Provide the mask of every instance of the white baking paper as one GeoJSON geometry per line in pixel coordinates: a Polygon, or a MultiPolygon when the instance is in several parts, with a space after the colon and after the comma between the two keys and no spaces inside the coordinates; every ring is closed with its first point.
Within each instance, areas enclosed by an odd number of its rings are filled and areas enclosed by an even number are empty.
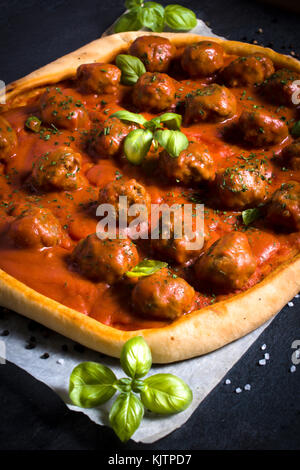
{"type": "MultiPolygon", "coordinates": [[[[97,424],[108,424],[108,415],[113,399],[97,409],[82,409],[71,405],[68,395],[68,379],[74,367],[83,361],[93,361],[102,363],[112,368],[118,378],[126,376],[119,366],[119,361],[90,350],[84,348],[84,352],[77,352],[75,348],[79,347],[74,342],[39,325],[35,325],[27,319],[13,312],[5,311],[4,318],[0,320],[0,332],[8,330],[10,335],[0,337],[5,345],[6,359],[20,367],[53,389],[71,409],[85,413],[97,424]],[[27,344],[36,344],[35,349],[26,349],[27,344]],[[68,351],[64,352],[61,346],[68,346],[68,351]],[[46,359],[41,358],[46,353],[50,356],[46,359]],[[35,328],[31,329],[32,323],[35,328]]],[[[187,420],[205,397],[219,382],[257,338],[267,325],[267,324],[245,337],[212,353],[193,359],[163,366],[153,366],[150,373],[172,373],[184,379],[192,389],[194,397],[192,404],[185,412],[167,417],[162,417],[146,414],[140,427],[132,438],[138,442],[151,443],[165,436],[179,427],[187,420]]]]}
{"type": "MultiPolygon", "coordinates": [[[[6,312],[4,319],[0,320],[0,331],[7,330],[11,333],[7,336],[2,336],[1,341],[5,342],[6,359],[14,363],[53,389],[71,409],[82,412],[89,416],[91,420],[98,424],[108,424],[108,413],[113,399],[105,405],[98,409],[80,409],[71,405],[68,396],[68,379],[72,370],[81,361],[93,361],[100,362],[112,368],[119,378],[125,375],[119,367],[119,361],[86,349],[83,353],[74,350],[74,342],[41,327],[34,331],[28,330],[29,320],[22,317],[12,312],[6,312]],[[35,337],[37,346],[33,349],[25,349],[31,336],[35,337]],[[62,351],[62,344],[68,346],[68,352],[62,351]],[[42,359],[43,353],[48,353],[50,358],[42,359]]],[[[183,413],[167,417],[160,417],[146,414],[140,427],[132,438],[138,442],[151,443],[167,435],[185,423],[200,403],[221,380],[225,375],[258,337],[267,325],[261,327],[247,336],[208,355],[174,364],[163,366],[154,366],[150,373],[172,373],[179,376],[187,382],[193,391],[194,398],[191,406],[183,413]]],[[[201,35],[216,36],[203,21],[198,20],[198,24],[191,32],[201,35]]],[[[103,34],[107,35],[112,33],[112,27],[103,34]]]]}

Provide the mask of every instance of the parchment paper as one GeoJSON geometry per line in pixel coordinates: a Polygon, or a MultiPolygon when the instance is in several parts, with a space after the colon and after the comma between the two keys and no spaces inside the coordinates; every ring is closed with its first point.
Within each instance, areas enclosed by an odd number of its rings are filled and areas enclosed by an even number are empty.
{"type": "MultiPolygon", "coordinates": [[[[60,396],[71,409],[87,414],[91,420],[99,424],[108,424],[108,415],[113,399],[105,405],[98,409],[80,409],[71,405],[68,396],[68,379],[72,370],[81,361],[93,361],[100,362],[112,368],[119,378],[125,376],[116,360],[87,349],[82,352],[72,341],[46,329],[10,311],[5,311],[3,319],[0,319],[0,331],[9,330],[9,335],[0,337],[6,347],[0,349],[0,356],[6,348],[6,358],[49,386],[60,396]],[[48,358],[41,358],[45,353],[49,354],[48,358]],[[34,349],[27,349],[29,343],[29,347],[35,345],[34,349]]],[[[184,412],[170,417],[162,417],[146,414],[140,427],[132,438],[138,442],[151,443],[165,436],[186,422],[198,405],[219,382],[259,336],[268,324],[267,323],[247,336],[208,355],[179,363],[163,366],[154,366],[150,373],[166,372],[176,374],[187,382],[192,389],[194,397],[192,405],[184,412]]],[[[203,21],[198,20],[198,24],[191,32],[202,35],[216,36],[203,21]]],[[[107,35],[112,33],[112,27],[103,34],[107,35]]]]}

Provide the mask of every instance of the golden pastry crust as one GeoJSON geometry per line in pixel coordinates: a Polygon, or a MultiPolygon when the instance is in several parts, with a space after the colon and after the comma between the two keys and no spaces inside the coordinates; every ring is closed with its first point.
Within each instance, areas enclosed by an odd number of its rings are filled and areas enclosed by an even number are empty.
{"type": "MultiPolygon", "coordinates": [[[[300,286],[300,254],[274,271],[261,282],[244,292],[210,306],[183,316],[166,327],[131,331],[124,331],[110,327],[42,295],[0,270],[0,304],[32,319],[90,348],[115,357],[119,357],[122,346],[130,338],[137,335],[143,335],[152,350],[154,362],[161,363],[175,362],[207,353],[241,337],[263,324],[274,315],[292,298],[298,293],[300,286]]],[[[40,92],[43,87],[75,76],[77,68],[80,64],[100,61],[108,62],[119,53],[127,51],[130,45],[137,37],[152,33],[138,32],[127,32],[99,39],[55,61],[19,80],[7,86],[6,105],[1,106],[0,111],[22,105],[30,97],[40,92]]],[[[269,49],[245,43],[189,34],[162,33],[161,36],[168,38],[173,45],[179,46],[210,39],[222,45],[226,53],[246,56],[255,53],[262,53],[273,61],[278,67],[286,67],[294,71],[300,72],[300,62],[290,57],[279,54],[269,49]]]]}

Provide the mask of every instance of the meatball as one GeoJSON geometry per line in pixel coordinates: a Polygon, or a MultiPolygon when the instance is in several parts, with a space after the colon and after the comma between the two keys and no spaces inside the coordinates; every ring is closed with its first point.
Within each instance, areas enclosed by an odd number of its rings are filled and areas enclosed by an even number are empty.
{"type": "Polygon", "coordinates": [[[180,182],[186,185],[193,185],[198,184],[204,181],[211,181],[215,178],[214,160],[208,150],[206,144],[194,142],[189,144],[188,148],[182,151],[178,157],[179,158],[173,158],[165,151],[162,152],[160,156],[160,166],[163,172],[170,180],[180,182]]]}
{"type": "Polygon", "coordinates": [[[255,270],[257,263],[250,246],[246,234],[239,232],[232,232],[225,235],[215,242],[201,258],[195,263],[195,272],[198,279],[214,289],[221,292],[226,292],[243,288],[255,270]]]}
{"type": "Polygon", "coordinates": [[[266,112],[259,111],[255,112],[249,111],[244,111],[241,115],[239,121],[239,127],[244,141],[256,147],[263,147],[278,144],[284,140],[288,135],[288,128],[285,122],[277,118],[266,112]]]}
{"type": "Polygon", "coordinates": [[[0,116],[0,160],[6,160],[10,157],[15,154],[17,147],[17,138],[16,134],[14,130],[10,125],[10,124],[4,117],[0,116]]]}
{"type": "Polygon", "coordinates": [[[156,112],[163,111],[171,107],[174,102],[176,90],[173,79],[166,74],[160,73],[153,73],[147,72],[141,76],[133,87],[132,99],[134,104],[138,109],[156,112]]]}
{"type": "Polygon", "coordinates": [[[245,57],[240,57],[232,61],[228,66],[224,68],[221,75],[224,81],[228,86],[233,87],[248,86],[260,84],[274,72],[274,68],[272,60],[260,54],[254,54],[256,55],[245,57]]]}
{"type": "Polygon", "coordinates": [[[40,157],[34,165],[31,180],[34,187],[46,190],[73,190],[79,187],[82,181],[80,173],[81,155],[70,148],[66,146],[62,146],[51,152],[48,152],[40,157]]]}
{"type": "Polygon", "coordinates": [[[184,71],[188,73],[189,76],[194,77],[198,76],[201,77],[206,77],[216,72],[223,67],[224,61],[224,51],[222,46],[215,42],[211,41],[200,41],[200,42],[186,46],[181,59],[181,64],[184,71]]]}
{"type": "Polygon", "coordinates": [[[79,98],[81,95],[76,96],[72,91],[71,94],[67,94],[67,91],[57,87],[47,88],[45,93],[41,97],[40,102],[40,106],[42,121],[47,124],[52,124],[59,128],[63,128],[72,131],[82,128],[88,128],[90,124],[88,114],[79,98]]]}
{"type": "Polygon", "coordinates": [[[195,290],[185,280],[179,277],[173,276],[169,273],[167,269],[163,269],[152,275],[140,279],[132,291],[132,302],[137,313],[143,316],[156,318],[164,320],[174,320],[190,310],[195,296],[195,290]]]}
{"type": "Polygon", "coordinates": [[[163,255],[168,260],[172,260],[179,264],[184,265],[196,257],[202,250],[205,237],[204,219],[200,220],[203,224],[200,223],[200,229],[196,224],[195,210],[193,210],[192,219],[192,238],[190,238],[188,233],[186,233],[184,225],[179,217],[172,211],[169,216],[162,213],[156,225],[153,226],[151,236],[152,236],[151,243],[153,249],[163,255]],[[174,217],[176,222],[174,224],[174,217]]]}
{"type": "Polygon", "coordinates": [[[166,38],[150,35],[152,36],[142,36],[136,39],[131,45],[129,49],[129,54],[137,57],[144,63],[145,67],[148,72],[166,72],[168,69],[171,61],[174,54],[174,47],[168,39],[166,38]]]}
{"type": "Polygon", "coordinates": [[[267,211],[267,218],[270,223],[275,226],[284,228],[290,231],[300,231],[300,183],[293,181],[289,181],[288,183],[284,183],[273,195],[267,211]]]}
{"type": "MultiPolygon", "coordinates": [[[[151,200],[150,196],[144,187],[140,184],[134,179],[125,182],[120,180],[111,182],[107,184],[107,185],[100,189],[99,196],[98,204],[109,204],[113,205],[116,211],[117,218],[119,215],[120,208],[119,205],[119,197],[123,196],[127,197],[127,209],[134,204],[138,204],[145,205],[148,214],[150,210],[151,200]]],[[[129,224],[137,216],[128,216],[127,212],[127,218],[129,224]]]]}
{"type": "Polygon", "coordinates": [[[271,172],[269,166],[266,162],[262,161],[254,156],[251,160],[250,156],[246,163],[227,168],[217,173],[215,181],[215,186],[214,190],[217,201],[221,206],[232,209],[242,210],[248,207],[254,207],[263,202],[268,198],[269,192],[269,187],[268,180],[271,176],[271,172]]]}
{"type": "Polygon", "coordinates": [[[38,248],[55,246],[60,242],[63,236],[61,226],[59,222],[50,210],[36,207],[31,207],[21,212],[11,224],[9,230],[9,235],[16,245],[20,247],[27,247],[38,248]]]}
{"type": "Polygon", "coordinates": [[[125,273],[138,264],[139,258],[137,250],[134,244],[128,239],[106,239],[102,240],[98,238],[97,234],[92,234],[81,240],[75,248],[72,254],[72,261],[76,264],[83,275],[93,280],[105,282],[109,284],[113,284],[121,280],[125,273]]]}
{"type": "Polygon", "coordinates": [[[92,129],[88,143],[89,150],[92,155],[96,157],[108,158],[117,155],[121,151],[124,140],[129,133],[133,130],[137,128],[137,126],[133,124],[129,124],[122,121],[115,117],[111,117],[104,121],[99,127],[92,129]]]}
{"type": "Polygon", "coordinates": [[[118,92],[121,76],[121,72],[119,68],[114,65],[110,64],[94,63],[89,64],[83,64],[78,67],[77,72],[77,82],[79,86],[81,92],[88,94],[92,93],[101,94],[115,94],[118,92]]]}
{"type": "Polygon", "coordinates": [[[287,164],[288,167],[296,171],[300,169],[300,139],[298,139],[293,142],[283,149],[282,153],[282,157],[283,161],[287,164]]]}
{"type": "Polygon", "coordinates": [[[209,121],[213,122],[217,121],[221,121],[231,117],[236,113],[236,99],[232,92],[225,87],[217,84],[211,84],[200,89],[193,93],[187,95],[185,103],[185,113],[184,120],[186,125],[195,122],[209,121]]]}
{"type": "Polygon", "coordinates": [[[292,106],[296,104],[292,102],[293,94],[296,99],[298,90],[298,98],[300,94],[299,86],[294,82],[300,80],[300,74],[286,69],[279,69],[274,73],[264,82],[263,87],[263,91],[269,100],[276,104],[279,104],[285,106],[292,106]]]}

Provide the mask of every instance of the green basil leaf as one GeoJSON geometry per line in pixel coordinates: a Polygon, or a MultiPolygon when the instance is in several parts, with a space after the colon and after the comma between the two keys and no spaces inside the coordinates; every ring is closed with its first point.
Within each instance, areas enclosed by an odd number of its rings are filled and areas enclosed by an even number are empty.
{"type": "Polygon", "coordinates": [[[125,3],[125,7],[129,10],[135,7],[140,6],[143,4],[143,0],[126,0],[125,3]]]}
{"type": "Polygon", "coordinates": [[[116,66],[120,69],[122,73],[121,78],[123,84],[128,85],[134,85],[138,81],[139,77],[145,73],[146,71],[145,67],[142,61],[137,57],[125,54],[119,54],[116,58],[116,66]]]}
{"type": "Polygon", "coordinates": [[[250,224],[255,220],[260,217],[261,213],[260,209],[258,208],[251,208],[253,209],[249,209],[242,211],[242,218],[245,225],[249,225],[250,224]]]}
{"type": "Polygon", "coordinates": [[[124,144],[124,151],[125,155],[129,161],[133,164],[137,165],[141,164],[142,161],[148,152],[150,148],[153,139],[153,135],[150,130],[136,129],[138,130],[131,131],[125,139],[124,144]]]}
{"type": "Polygon", "coordinates": [[[74,368],[70,376],[69,395],[73,403],[77,406],[85,408],[89,408],[101,405],[110,399],[115,394],[116,390],[113,386],[114,382],[117,380],[115,375],[107,366],[92,362],[83,362],[74,368]]]}
{"type": "Polygon", "coordinates": [[[151,376],[144,380],[144,388],[141,392],[141,400],[145,407],[151,411],[162,414],[178,413],[184,410],[191,404],[193,397],[192,392],[188,385],[181,379],[171,374],[157,374],[152,376],[151,376]]]}
{"type": "Polygon", "coordinates": [[[115,117],[121,120],[126,121],[132,122],[141,125],[145,125],[146,122],[147,124],[147,120],[140,114],[133,113],[125,110],[121,110],[116,112],[109,116],[111,117],[115,117]]]}
{"type": "Polygon", "coordinates": [[[295,137],[300,137],[300,121],[297,121],[293,126],[291,130],[291,134],[295,137]]]}
{"type": "Polygon", "coordinates": [[[155,2],[148,2],[144,4],[143,8],[140,9],[139,14],[139,18],[143,26],[146,27],[155,32],[162,32],[164,25],[164,8],[159,4],[155,2]]]}
{"type": "Polygon", "coordinates": [[[170,156],[174,158],[178,157],[181,152],[187,148],[189,143],[187,137],[182,132],[173,130],[157,130],[154,135],[154,137],[163,148],[168,152],[170,156]]]}
{"type": "Polygon", "coordinates": [[[130,378],[120,378],[115,384],[115,386],[119,391],[124,392],[130,392],[132,387],[132,379],[130,378]]]}
{"type": "Polygon", "coordinates": [[[26,120],[25,125],[26,127],[32,131],[37,133],[40,131],[41,125],[42,123],[40,119],[35,116],[31,116],[26,120]]]}
{"type": "Polygon", "coordinates": [[[178,30],[187,31],[193,28],[197,25],[197,19],[195,13],[191,10],[184,7],[180,5],[175,4],[173,5],[168,5],[165,9],[165,20],[166,24],[174,30],[178,30]]]}
{"type": "Polygon", "coordinates": [[[133,392],[138,393],[139,393],[144,389],[145,385],[144,386],[144,381],[139,379],[134,379],[132,382],[132,388],[133,392]]]}
{"type": "Polygon", "coordinates": [[[126,271],[126,276],[130,278],[141,277],[148,276],[153,274],[159,270],[163,268],[168,266],[169,265],[165,262],[154,260],[146,259],[142,261],[130,271],[126,271]]]}
{"type": "Polygon", "coordinates": [[[117,435],[122,442],[127,442],[139,426],[143,417],[144,413],[144,407],[140,399],[131,392],[129,393],[123,393],[118,396],[113,405],[110,412],[109,417],[110,424],[117,435]]]}
{"type": "Polygon", "coordinates": [[[173,130],[180,130],[181,125],[182,121],[182,116],[178,114],[174,113],[164,113],[156,118],[152,119],[152,121],[159,120],[159,122],[164,124],[168,129],[173,130]]]}
{"type": "Polygon", "coordinates": [[[128,31],[135,31],[139,30],[142,26],[141,22],[139,18],[139,10],[142,8],[138,6],[133,8],[129,11],[130,12],[124,14],[119,18],[115,24],[114,28],[114,32],[117,33],[128,31]]]}
{"type": "Polygon", "coordinates": [[[136,336],[127,341],[124,345],[122,349],[120,359],[121,365],[125,373],[129,376],[133,378],[140,378],[146,375],[149,371],[151,367],[152,363],[152,357],[150,349],[148,345],[142,336],[136,336]]]}

